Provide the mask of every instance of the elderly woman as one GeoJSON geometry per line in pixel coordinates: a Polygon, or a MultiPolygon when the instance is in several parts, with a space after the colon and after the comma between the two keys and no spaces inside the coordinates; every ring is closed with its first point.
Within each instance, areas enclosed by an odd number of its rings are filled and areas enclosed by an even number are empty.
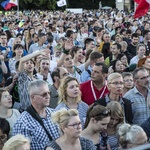
{"type": "Polygon", "coordinates": [[[4,145],[3,149],[1,150],[30,150],[30,141],[22,135],[18,134],[19,135],[14,136],[7,141],[4,145]]]}
{"type": "Polygon", "coordinates": [[[77,109],[79,113],[80,121],[81,119],[82,126],[84,126],[84,123],[86,118],[86,114],[88,109],[88,105],[85,103],[81,101],[81,92],[79,88],[79,83],[77,79],[69,76],[68,76],[66,77],[62,80],[62,81],[60,86],[58,90],[59,95],[59,99],[60,99],[59,103],[55,110],[59,110],[63,108],[68,109],[66,110],[71,109],[77,109]]]}
{"type": "Polygon", "coordinates": [[[95,102],[98,103],[104,106],[106,106],[109,102],[114,101],[115,101],[119,102],[124,110],[125,114],[125,118],[127,122],[132,123],[132,118],[133,118],[132,114],[131,103],[128,99],[122,98],[122,95],[124,84],[123,78],[121,74],[117,73],[111,73],[108,77],[107,84],[108,88],[110,92],[110,93],[103,98],[100,99],[95,102]]]}
{"type": "Polygon", "coordinates": [[[107,126],[110,121],[110,110],[103,106],[99,105],[92,104],[94,105],[91,105],[87,112],[87,114],[84,129],[81,134],[82,136],[82,137],[86,138],[90,140],[94,143],[97,148],[97,150],[101,149],[106,150],[110,150],[110,147],[108,143],[108,137],[106,133],[103,131],[107,129],[107,126]]]}
{"type": "Polygon", "coordinates": [[[76,109],[72,109],[66,110],[67,109],[63,109],[58,111],[53,114],[52,113],[52,118],[53,122],[58,124],[61,130],[62,134],[57,140],[53,141],[50,142],[46,148],[46,150],[59,150],[63,149],[65,150],[70,149],[85,150],[96,150],[96,148],[92,142],[82,137],[80,137],[81,131],[82,131],[82,127],[81,122],[78,115],[78,111],[76,109]]]}
{"type": "Polygon", "coordinates": [[[144,131],[140,126],[136,125],[134,125],[124,124],[120,126],[118,130],[118,133],[121,147],[123,148],[121,149],[127,149],[139,146],[140,145],[146,144],[148,139],[145,132],[144,131]]]}

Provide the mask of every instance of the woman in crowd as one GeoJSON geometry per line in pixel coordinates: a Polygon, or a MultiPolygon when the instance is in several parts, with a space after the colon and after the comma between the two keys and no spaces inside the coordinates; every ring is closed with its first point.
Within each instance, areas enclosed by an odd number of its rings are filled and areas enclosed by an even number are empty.
{"type": "Polygon", "coordinates": [[[20,44],[15,44],[13,48],[13,57],[9,59],[9,68],[12,76],[14,76],[16,73],[15,65],[17,61],[19,61],[23,54],[23,46],[20,44]]]}
{"type": "Polygon", "coordinates": [[[65,77],[61,82],[61,84],[58,91],[59,95],[59,100],[60,100],[58,105],[55,110],[58,110],[64,108],[68,110],[69,109],[77,109],[79,113],[80,121],[81,119],[82,126],[84,126],[84,123],[86,118],[86,114],[88,109],[88,105],[85,103],[81,101],[81,92],[79,88],[79,83],[77,79],[69,76],[65,77]]]}
{"type": "Polygon", "coordinates": [[[13,127],[20,115],[19,111],[16,109],[12,109],[12,97],[7,90],[6,90],[2,88],[0,90],[0,117],[3,118],[4,118],[9,122],[11,131],[10,130],[10,135],[11,137],[11,132],[13,127]]]}
{"type": "Polygon", "coordinates": [[[63,149],[65,150],[69,149],[84,150],[97,150],[92,142],[82,137],[80,137],[82,129],[81,121],[80,120],[78,115],[78,111],[76,109],[72,109],[66,110],[67,109],[63,109],[56,112],[52,115],[52,120],[53,122],[58,124],[60,129],[62,133],[62,135],[55,141],[51,141],[45,149],[46,150],[59,150],[63,149]]]}
{"type": "Polygon", "coordinates": [[[94,104],[88,109],[87,114],[84,129],[81,134],[81,136],[87,139],[92,140],[92,141],[97,148],[97,150],[110,150],[110,147],[108,143],[108,137],[105,131],[107,128],[107,126],[110,121],[110,110],[103,106],[99,105],[96,105],[94,104]]]}
{"type": "Polygon", "coordinates": [[[6,119],[2,118],[0,118],[0,150],[2,150],[3,147],[5,142],[8,140],[10,131],[10,127],[9,123],[6,119]]]}
{"type": "Polygon", "coordinates": [[[28,29],[28,31],[25,41],[25,45],[27,52],[29,48],[29,45],[32,39],[32,35],[35,33],[35,29],[31,27],[28,29]]]}
{"type": "Polygon", "coordinates": [[[88,33],[85,32],[85,26],[83,25],[81,25],[77,35],[77,39],[79,40],[79,45],[80,43],[81,47],[84,47],[84,40],[88,37],[88,33]]]}
{"type": "Polygon", "coordinates": [[[127,149],[139,146],[147,143],[148,138],[147,138],[146,134],[143,129],[140,126],[136,125],[124,124],[120,126],[118,130],[119,140],[120,144],[122,149],[127,149]]]}
{"type": "Polygon", "coordinates": [[[39,66],[38,73],[36,75],[37,78],[45,81],[49,84],[47,85],[52,85],[53,83],[50,72],[50,59],[46,57],[44,57],[40,59],[39,62],[39,66]]]}
{"type": "Polygon", "coordinates": [[[143,44],[141,43],[137,45],[136,49],[137,55],[133,57],[130,61],[130,65],[133,64],[137,64],[140,59],[146,57],[145,55],[146,51],[146,46],[143,44]]]}
{"type": "Polygon", "coordinates": [[[4,146],[2,150],[30,150],[30,141],[25,137],[23,136],[25,135],[18,134],[18,135],[11,137],[4,145],[4,146]]]}
{"type": "Polygon", "coordinates": [[[147,57],[141,58],[138,62],[137,67],[144,67],[148,72],[150,75],[150,56],[145,56],[147,57]]]}
{"type": "Polygon", "coordinates": [[[119,53],[116,59],[120,60],[121,61],[123,65],[123,69],[127,68],[129,66],[128,63],[127,57],[124,53],[120,53],[120,55],[119,53]]]}
{"type": "Polygon", "coordinates": [[[127,122],[132,123],[132,118],[133,120],[131,105],[132,105],[130,101],[128,99],[122,98],[122,93],[124,85],[124,83],[122,75],[118,73],[112,73],[108,76],[107,83],[108,89],[110,93],[103,98],[100,99],[95,102],[101,104],[99,105],[107,106],[108,103],[112,101],[116,101],[120,103],[123,109],[125,114],[125,118],[127,122]]]}
{"type": "Polygon", "coordinates": [[[113,61],[112,62],[112,70],[115,72],[122,73],[125,68],[122,62],[120,61],[122,60],[117,59],[113,61]]]}
{"type": "Polygon", "coordinates": [[[82,48],[80,47],[74,46],[71,51],[71,53],[70,53],[73,59],[73,60],[75,66],[79,66],[83,63],[85,62],[83,62],[84,58],[83,60],[84,57],[82,53],[82,48]]]}
{"type": "Polygon", "coordinates": [[[125,118],[124,117],[124,113],[123,109],[120,104],[121,103],[115,102],[117,101],[113,101],[109,103],[108,103],[107,107],[111,112],[110,123],[109,121],[108,126],[106,130],[106,131],[108,135],[109,145],[110,143],[111,150],[115,150],[118,149],[119,145],[118,136],[117,134],[118,126],[119,125],[123,123],[124,123],[125,118]]]}
{"type": "Polygon", "coordinates": [[[124,72],[122,73],[124,84],[122,95],[122,96],[131,89],[133,88],[134,84],[133,77],[132,73],[128,72],[124,72]]]}
{"type": "Polygon", "coordinates": [[[21,105],[17,106],[17,109],[21,112],[27,109],[30,104],[30,100],[28,92],[28,86],[31,81],[35,80],[35,78],[33,76],[34,65],[34,61],[32,59],[37,56],[42,54],[46,56],[48,52],[49,54],[49,49],[48,51],[42,50],[41,50],[37,52],[33,52],[33,53],[23,57],[20,60],[19,66],[18,83],[18,90],[20,102],[20,104],[21,105]]]}

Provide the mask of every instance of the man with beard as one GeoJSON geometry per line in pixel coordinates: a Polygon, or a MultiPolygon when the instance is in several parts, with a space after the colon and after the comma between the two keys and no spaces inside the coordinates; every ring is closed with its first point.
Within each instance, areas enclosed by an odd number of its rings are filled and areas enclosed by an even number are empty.
{"type": "Polygon", "coordinates": [[[124,96],[124,98],[126,98],[132,102],[132,108],[133,120],[133,124],[137,124],[140,125],[149,117],[150,111],[150,110],[147,103],[147,98],[150,97],[150,91],[148,87],[149,85],[149,75],[146,69],[141,67],[140,68],[136,68],[133,73],[133,76],[135,85],[133,89],[129,90],[124,96]]]}
{"type": "Polygon", "coordinates": [[[106,78],[108,73],[108,69],[106,65],[103,63],[96,63],[93,67],[91,74],[91,80],[87,80],[89,81],[83,83],[80,85],[80,89],[82,94],[82,100],[89,105],[90,105],[96,101],[97,100],[104,97],[105,95],[109,93],[106,82],[106,78]]]}
{"type": "Polygon", "coordinates": [[[131,55],[132,53],[132,57],[134,57],[136,54],[136,47],[138,43],[139,39],[139,35],[137,33],[133,33],[131,37],[131,43],[128,45],[127,50],[131,55]]]}

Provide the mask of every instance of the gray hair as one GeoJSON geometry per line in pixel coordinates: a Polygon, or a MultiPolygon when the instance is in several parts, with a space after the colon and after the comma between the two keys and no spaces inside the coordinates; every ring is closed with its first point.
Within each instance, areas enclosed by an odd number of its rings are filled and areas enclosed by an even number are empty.
{"type": "Polygon", "coordinates": [[[48,85],[45,81],[41,80],[35,80],[33,81],[29,84],[28,89],[29,95],[33,94],[35,92],[39,92],[40,90],[39,86],[40,87],[44,85],[48,86],[48,85]]]}
{"type": "Polygon", "coordinates": [[[145,131],[142,129],[143,128],[137,125],[131,125],[126,123],[124,124],[123,124],[119,127],[118,132],[120,143],[123,148],[126,148],[127,144],[130,143],[135,143],[138,135],[140,133],[145,131]]]}

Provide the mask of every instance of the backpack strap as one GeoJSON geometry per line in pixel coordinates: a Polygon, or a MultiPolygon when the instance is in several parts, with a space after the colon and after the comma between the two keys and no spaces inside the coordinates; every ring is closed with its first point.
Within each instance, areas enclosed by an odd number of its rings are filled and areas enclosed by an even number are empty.
{"type": "Polygon", "coordinates": [[[37,121],[38,121],[45,131],[50,141],[52,141],[53,140],[51,136],[45,127],[41,118],[32,105],[28,107],[26,111],[37,121]]]}

